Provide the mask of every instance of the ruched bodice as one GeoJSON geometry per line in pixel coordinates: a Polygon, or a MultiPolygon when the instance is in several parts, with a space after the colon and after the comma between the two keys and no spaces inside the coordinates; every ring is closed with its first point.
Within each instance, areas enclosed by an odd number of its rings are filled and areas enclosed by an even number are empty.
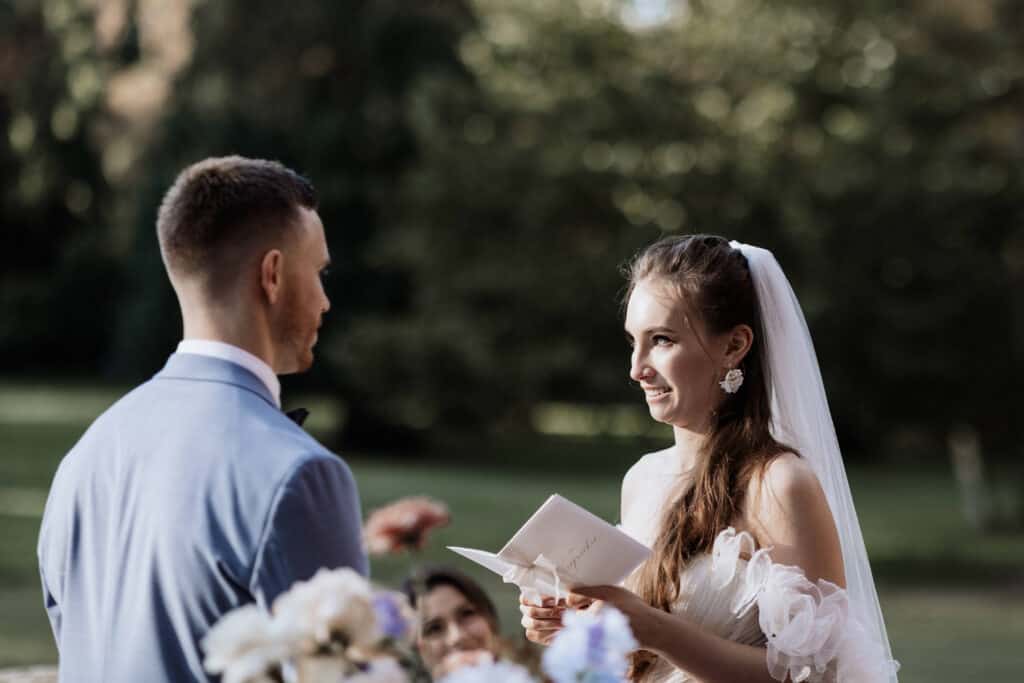
{"type": "MultiPolygon", "coordinates": [[[[704,555],[692,561],[680,576],[680,596],[673,611],[717,635],[734,641],[752,645],[763,645],[766,639],[759,626],[756,606],[750,600],[738,613],[732,608],[747,592],[745,567],[747,560],[740,556],[738,543],[720,538],[715,547],[719,562],[714,561],[714,555],[704,555]],[[730,560],[723,564],[721,560],[724,553],[730,560]]],[[[665,509],[673,503],[685,474],[668,451],[646,455],[630,471],[628,484],[643,492],[641,496],[634,496],[625,512],[621,525],[624,531],[649,546],[653,547],[665,509]]],[[[679,683],[692,680],[686,673],[673,667],[662,659],[651,673],[651,681],[679,683]]],[[[744,533],[752,547],[754,540],[744,533]]]]}
{"type": "MultiPolygon", "coordinates": [[[[741,644],[765,647],[767,669],[776,680],[853,683],[887,681],[896,663],[885,657],[882,648],[870,638],[852,609],[845,590],[827,581],[810,582],[799,567],[773,563],[768,549],[758,549],[752,535],[729,527],[718,534],[711,553],[692,560],[680,574],[680,593],[672,612],[714,634],[741,644]]],[[[638,540],[653,548],[666,507],[672,504],[684,474],[667,451],[644,456],[629,472],[623,489],[633,492],[623,515],[621,528],[638,540]]],[[[683,683],[697,680],[661,658],[647,679],[653,683],[683,683]]]]}

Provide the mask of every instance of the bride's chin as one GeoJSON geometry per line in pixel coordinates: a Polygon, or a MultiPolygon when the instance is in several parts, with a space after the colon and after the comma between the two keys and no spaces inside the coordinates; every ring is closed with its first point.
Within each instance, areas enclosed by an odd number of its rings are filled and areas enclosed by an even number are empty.
{"type": "Polygon", "coordinates": [[[648,406],[650,415],[652,419],[658,422],[671,425],[672,421],[670,411],[658,406],[648,406]]]}

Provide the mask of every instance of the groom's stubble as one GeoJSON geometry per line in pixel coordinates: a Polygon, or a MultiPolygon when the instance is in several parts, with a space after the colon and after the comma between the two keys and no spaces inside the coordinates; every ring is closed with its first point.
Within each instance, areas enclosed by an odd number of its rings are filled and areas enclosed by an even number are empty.
{"type": "Polygon", "coordinates": [[[322,224],[316,212],[308,209],[300,209],[295,234],[283,251],[285,255],[284,277],[286,281],[281,300],[276,304],[277,314],[273,316],[274,325],[275,351],[279,361],[275,370],[280,374],[290,374],[308,371],[314,363],[314,349],[324,313],[331,307],[322,284],[320,275],[330,261],[322,224]]]}

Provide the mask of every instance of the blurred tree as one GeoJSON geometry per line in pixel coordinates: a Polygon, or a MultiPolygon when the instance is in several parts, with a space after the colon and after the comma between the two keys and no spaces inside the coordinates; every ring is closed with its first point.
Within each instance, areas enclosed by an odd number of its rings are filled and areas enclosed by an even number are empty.
{"type": "Polygon", "coordinates": [[[1020,452],[1024,350],[1024,119],[1024,39],[1018,30],[1024,8],[1009,0],[890,3],[735,0],[520,0],[304,3],[284,13],[272,2],[17,0],[0,6],[0,165],[6,263],[0,275],[0,366],[4,371],[108,367],[136,380],[156,370],[180,333],[177,311],[159,262],[153,231],[156,203],[179,169],[202,156],[230,153],[277,158],[307,173],[318,186],[337,270],[329,289],[335,306],[320,344],[327,362],[303,380],[340,392],[349,404],[349,439],[379,445],[394,425],[451,429],[528,426],[531,407],[543,399],[608,404],[632,400],[618,316],[619,264],[662,233],[710,231],[771,247],[792,278],[813,329],[840,431],[849,452],[894,453],[944,450],[948,434],[976,434],[987,452],[1020,452]]]}
{"type": "Polygon", "coordinates": [[[95,125],[102,107],[101,89],[112,62],[101,54],[93,38],[91,15],[66,4],[14,2],[0,4],[0,176],[5,180],[0,190],[0,253],[5,254],[0,272],[0,368],[5,372],[96,372],[98,359],[110,344],[110,332],[123,279],[106,210],[111,189],[102,171],[95,125]]]}
{"type": "MultiPolygon", "coordinates": [[[[472,16],[459,0],[447,0],[418,4],[361,1],[305,3],[283,14],[278,3],[262,1],[201,3],[193,11],[194,48],[188,68],[178,77],[153,141],[135,166],[143,172],[133,213],[136,229],[131,264],[133,287],[123,315],[114,359],[122,372],[139,376],[158,367],[180,334],[180,317],[159,261],[153,226],[158,199],[183,167],[203,157],[232,153],[276,159],[308,175],[315,183],[335,265],[328,289],[333,305],[320,345],[327,347],[363,314],[400,308],[395,273],[366,260],[364,243],[379,226],[379,212],[395,200],[392,192],[397,178],[416,157],[415,142],[401,113],[406,92],[421,71],[461,69],[453,51],[460,33],[472,24],[472,16]],[[138,330],[148,331],[141,341],[138,330]]],[[[319,361],[317,371],[291,382],[341,392],[348,405],[348,442],[373,439],[379,445],[397,426],[351,378],[371,368],[333,366],[319,361]]]]}
{"type": "Polygon", "coordinates": [[[951,423],[976,425],[997,452],[1019,447],[1021,362],[1020,282],[1022,126],[1019,117],[1024,48],[1016,31],[1021,10],[1010,2],[964,2],[896,9],[884,3],[718,2],[667,3],[657,22],[639,24],[632,3],[478,0],[479,28],[462,38],[459,54],[473,82],[428,75],[414,92],[407,109],[422,152],[370,251],[380,263],[405,274],[408,310],[362,317],[339,342],[343,363],[374,369],[357,377],[391,412],[417,424],[464,425],[522,423],[526,408],[539,400],[618,401],[628,395],[615,306],[621,283],[615,267],[639,246],[666,232],[710,231],[770,246],[791,275],[814,331],[841,432],[852,452],[941,449],[951,423]]]}

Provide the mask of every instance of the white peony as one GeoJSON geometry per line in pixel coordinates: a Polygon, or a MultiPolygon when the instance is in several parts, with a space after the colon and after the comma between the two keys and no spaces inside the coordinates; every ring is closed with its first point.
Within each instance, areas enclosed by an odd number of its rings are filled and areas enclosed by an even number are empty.
{"type": "Polygon", "coordinates": [[[267,674],[278,667],[290,654],[287,642],[281,635],[269,615],[256,605],[248,605],[232,611],[219,620],[201,642],[201,646],[206,654],[203,665],[210,674],[222,674],[222,683],[264,683],[274,680],[267,674]]]}
{"type": "Polygon", "coordinates": [[[310,654],[329,649],[333,643],[342,649],[373,646],[380,638],[373,605],[373,593],[368,580],[349,568],[333,570],[320,569],[310,581],[296,583],[291,589],[277,598],[273,605],[274,617],[284,635],[298,652],[310,654]]]}
{"type": "Polygon", "coordinates": [[[408,683],[409,679],[405,671],[396,660],[388,658],[370,660],[367,671],[354,674],[345,679],[345,683],[408,683]]]}

